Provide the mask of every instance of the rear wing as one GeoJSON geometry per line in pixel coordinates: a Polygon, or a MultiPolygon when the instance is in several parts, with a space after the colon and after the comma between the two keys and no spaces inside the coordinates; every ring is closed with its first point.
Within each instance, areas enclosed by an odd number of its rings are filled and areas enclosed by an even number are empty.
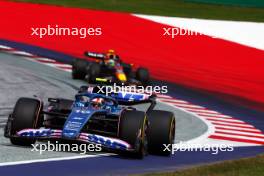
{"type": "Polygon", "coordinates": [[[96,59],[103,59],[101,60],[105,59],[106,55],[102,53],[98,53],[86,51],[84,53],[85,56],[96,59]]]}

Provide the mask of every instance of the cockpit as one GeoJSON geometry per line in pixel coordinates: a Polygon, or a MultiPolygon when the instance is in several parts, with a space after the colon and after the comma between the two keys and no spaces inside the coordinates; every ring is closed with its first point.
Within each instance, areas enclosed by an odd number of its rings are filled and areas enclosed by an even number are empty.
{"type": "Polygon", "coordinates": [[[105,96],[103,95],[95,94],[91,94],[85,93],[87,94],[77,94],[75,98],[75,101],[74,106],[77,107],[85,107],[95,109],[108,109],[114,106],[117,106],[117,102],[113,99],[105,96]]]}

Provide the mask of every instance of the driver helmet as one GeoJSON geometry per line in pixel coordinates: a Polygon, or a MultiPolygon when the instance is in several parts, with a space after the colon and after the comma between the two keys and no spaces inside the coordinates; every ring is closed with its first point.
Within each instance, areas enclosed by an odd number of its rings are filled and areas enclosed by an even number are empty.
{"type": "Polygon", "coordinates": [[[77,101],[76,106],[80,107],[84,107],[88,105],[87,104],[89,101],[89,97],[85,96],[81,96],[80,98],[79,96],[79,101],[77,101]]]}
{"type": "Polygon", "coordinates": [[[109,59],[113,59],[115,61],[119,61],[120,60],[118,55],[111,55],[110,54],[109,59]]]}
{"type": "Polygon", "coordinates": [[[115,61],[113,59],[109,59],[107,63],[109,66],[114,67],[115,65],[115,61]]]}
{"type": "Polygon", "coordinates": [[[107,59],[110,59],[114,57],[115,55],[115,51],[111,49],[110,48],[107,52],[106,57],[107,55],[107,59]]]}
{"type": "Polygon", "coordinates": [[[109,49],[107,52],[106,56],[107,54],[107,57],[105,58],[109,59],[113,59],[117,61],[118,59],[119,61],[119,56],[117,55],[116,54],[114,50],[113,49],[109,49]]]}
{"type": "Polygon", "coordinates": [[[105,104],[105,100],[102,98],[95,98],[91,101],[91,105],[95,108],[99,108],[101,107],[105,104]]]}
{"type": "Polygon", "coordinates": [[[85,96],[81,96],[80,98],[80,102],[84,103],[89,102],[89,97],[85,96]]]}
{"type": "Polygon", "coordinates": [[[109,49],[107,52],[107,54],[108,56],[113,55],[115,55],[115,51],[113,49],[109,49]]]}

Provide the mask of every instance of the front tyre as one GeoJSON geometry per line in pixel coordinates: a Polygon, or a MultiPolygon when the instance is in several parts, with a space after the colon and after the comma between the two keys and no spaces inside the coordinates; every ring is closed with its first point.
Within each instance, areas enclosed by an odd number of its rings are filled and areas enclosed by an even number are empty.
{"type": "Polygon", "coordinates": [[[130,110],[132,111],[125,111],[123,115],[122,115],[120,119],[119,134],[120,139],[127,142],[128,143],[135,149],[135,151],[131,153],[128,154],[131,156],[141,159],[146,155],[148,150],[147,148],[148,144],[147,139],[147,135],[148,121],[147,117],[145,113],[140,111],[130,110]]]}
{"type": "Polygon", "coordinates": [[[88,63],[87,61],[80,59],[75,59],[72,64],[72,78],[75,79],[84,79],[86,75],[88,63]]]}
{"type": "Polygon", "coordinates": [[[175,132],[176,124],[174,115],[172,112],[157,110],[153,110],[148,113],[149,123],[150,124],[148,132],[148,143],[149,153],[159,155],[169,156],[171,154],[172,146],[173,142],[174,144],[175,132]],[[164,144],[169,146],[169,150],[165,149],[165,148],[164,144]]]}
{"type": "Polygon", "coordinates": [[[85,78],[88,82],[89,83],[96,83],[96,78],[100,75],[101,69],[101,68],[100,64],[96,63],[91,63],[86,71],[86,75],[85,78]]]}
{"type": "MultiPolygon", "coordinates": [[[[11,127],[10,132],[11,130],[11,135],[15,135],[18,131],[25,129],[32,128],[38,128],[40,124],[38,123],[42,120],[40,119],[41,115],[40,114],[42,110],[42,104],[39,100],[31,98],[20,98],[17,102],[15,106],[14,110],[12,114],[12,118],[11,127]]],[[[11,143],[15,145],[28,146],[35,143],[36,139],[31,139],[15,137],[11,137],[10,139],[11,143]]]]}
{"type": "Polygon", "coordinates": [[[123,68],[125,73],[128,79],[129,78],[133,78],[133,75],[132,68],[131,64],[122,63],[123,68]]]}

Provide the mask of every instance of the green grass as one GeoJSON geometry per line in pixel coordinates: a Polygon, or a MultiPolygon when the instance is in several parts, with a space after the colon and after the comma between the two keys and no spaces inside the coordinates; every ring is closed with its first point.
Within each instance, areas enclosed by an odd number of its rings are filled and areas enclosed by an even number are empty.
{"type": "Polygon", "coordinates": [[[263,155],[255,157],[243,159],[232,161],[227,161],[222,163],[198,167],[181,171],[168,173],[163,173],[147,174],[143,176],[263,176],[264,174],[264,155],[263,155]]]}
{"type": "Polygon", "coordinates": [[[264,8],[250,8],[218,5],[191,3],[184,2],[183,0],[14,0],[17,1],[21,1],[37,3],[53,4],[58,5],[64,6],[75,7],[104,10],[113,11],[130,12],[135,13],[146,14],[161,15],[166,16],[189,17],[197,18],[214,19],[236,20],[253,21],[264,21],[264,8]]]}

